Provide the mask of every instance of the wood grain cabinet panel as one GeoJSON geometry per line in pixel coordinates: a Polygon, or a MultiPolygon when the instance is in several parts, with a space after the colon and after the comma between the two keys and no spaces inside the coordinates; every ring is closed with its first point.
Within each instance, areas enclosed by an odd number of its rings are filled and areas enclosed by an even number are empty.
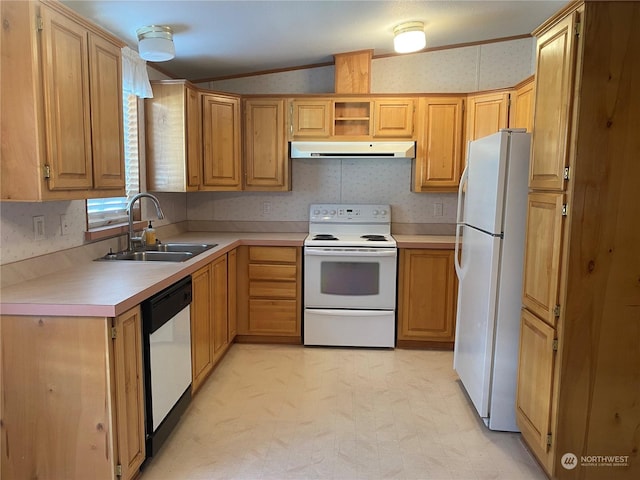
{"type": "Polygon", "coordinates": [[[457,293],[457,282],[453,266],[454,254],[453,250],[417,249],[400,249],[398,320],[398,345],[402,346],[401,341],[418,341],[427,346],[431,343],[452,348],[455,335],[455,305],[457,293]]]}
{"type": "Polygon", "coordinates": [[[536,89],[535,104],[534,134],[532,140],[532,156],[530,166],[529,187],[533,189],[556,190],[563,190],[565,186],[564,169],[569,163],[569,144],[570,118],[573,99],[572,87],[574,78],[576,52],[575,43],[576,13],[566,17],[551,29],[540,36],[537,41],[536,89]]]}
{"type": "Polygon", "coordinates": [[[587,1],[570,3],[532,33],[537,39],[537,60],[534,121],[523,282],[523,305],[517,397],[517,422],[524,440],[549,477],[558,480],[619,478],[640,478],[638,426],[640,422],[638,315],[638,286],[640,225],[631,219],[640,218],[638,192],[640,137],[636,132],[640,121],[640,91],[637,87],[640,76],[640,38],[637,34],[640,2],[587,1]],[[582,457],[603,455],[610,453],[629,460],[623,467],[581,462],[582,457]],[[575,454],[578,460],[569,470],[563,460],[565,453],[575,454]]]}
{"type": "Polygon", "coordinates": [[[139,306],[115,318],[90,317],[0,316],[2,360],[1,386],[3,391],[0,431],[3,440],[0,444],[0,474],[7,479],[32,478],[35,471],[40,478],[90,478],[100,480],[112,480],[116,475],[117,468],[121,468],[121,477],[128,480],[136,477],[145,454],[141,316],[139,306]]]}
{"type": "Polygon", "coordinates": [[[528,132],[533,132],[533,126],[534,91],[534,79],[531,78],[519,86],[510,93],[509,129],[524,128],[528,132]]]}
{"type": "Polygon", "coordinates": [[[244,190],[253,190],[286,191],[291,189],[290,166],[290,161],[288,157],[288,147],[286,139],[285,99],[249,99],[244,101],[244,124],[243,128],[244,144],[244,165],[245,171],[244,190]]]}
{"type": "Polygon", "coordinates": [[[202,114],[201,95],[198,89],[185,80],[152,81],[153,97],[144,100],[145,105],[147,185],[149,190],[163,192],[181,192],[196,191],[200,188],[203,164],[202,143],[202,114]]]}
{"type": "Polygon", "coordinates": [[[415,103],[414,99],[408,98],[385,98],[374,101],[374,128],[373,137],[398,138],[411,138],[414,133],[414,121],[415,103]]]}
{"type": "Polygon", "coordinates": [[[523,308],[521,320],[517,389],[516,400],[516,416],[518,420],[518,424],[523,431],[523,435],[530,439],[529,445],[544,462],[549,462],[547,453],[549,449],[547,436],[551,431],[552,389],[553,385],[555,354],[554,346],[555,334],[556,330],[523,308]]]}
{"type": "Polygon", "coordinates": [[[563,213],[564,195],[552,193],[533,193],[528,196],[524,261],[523,290],[523,304],[532,312],[552,326],[556,326],[557,314],[556,306],[559,302],[560,268],[560,262],[563,234],[563,213]]]}
{"type": "Polygon", "coordinates": [[[291,137],[295,139],[298,138],[325,138],[331,136],[331,128],[333,119],[332,104],[331,100],[296,99],[292,101],[290,105],[291,113],[291,137]]]}
{"type": "Polygon", "coordinates": [[[463,97],[422,97],[420,101],[418,113],[419,117],[418,124],[419,131],[416,157],[413,164],[413,191],[418,192],[441,191],[457,191],[461,175],[463,124],[463,97]]]}
{"type": "Polygon", "coordinates": [[[469,95],[467,99],[466,143],[493,134],[508,126],[509,98],[509,92],[497,92],[487,94],[469,95]]]}
{"type": "Polygon", "coordinates": [[[205,93],[202,95],[203,127],[203,167],[202,190],[242,190],[241,171],[241,126],[239,98],[205,93]]]}
{"type": "Polygon", "coordinates": [[[11,142],[2,142],[1,183],[2,199],[24,201],[63,200],[94,198],[123,195],[125,183],[124,172],[121,61],[121,42],[76,14],[59,2],[1,2],[0,6],[3,28],[0,33],[3,51],[12,55],[3,55],[0,85],[2,100],[0,112],[3,134],[11,142]]]}
{"type": "Polygon", "coordinates": [[[300,247],[247,246],[238,248],[238,337],[244,341],[300,343],[301,335],[301,262],[300,247]]]}

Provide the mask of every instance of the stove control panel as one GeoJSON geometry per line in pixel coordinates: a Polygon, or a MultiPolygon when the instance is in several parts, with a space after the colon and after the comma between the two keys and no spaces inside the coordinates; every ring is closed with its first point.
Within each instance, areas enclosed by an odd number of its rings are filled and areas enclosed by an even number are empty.
{"type": "Polygon", "coordinates": [[[366,204],[314,204],[310,206],[310,222],[315,223],[390,223],[391,219],[391,210],[390,205],[366,204]]]}

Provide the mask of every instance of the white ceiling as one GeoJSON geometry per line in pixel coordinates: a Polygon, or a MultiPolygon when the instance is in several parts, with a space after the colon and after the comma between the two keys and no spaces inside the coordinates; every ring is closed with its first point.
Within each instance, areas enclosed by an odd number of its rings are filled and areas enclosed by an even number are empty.
{"type": "Polygon", "coordinates": [[[422,21],[426,24],[427,49],[444,46],[527,34],[565,5],[567,1],[519,0],[514,1],[394,0],[293,0],[289,1],[211,0],[62,0],[66,5],[121,38],[132,48],[137,50],[136,28],[148,25],[170,25],[174,31],[176,58],[157,66],[174,77],[195,80],[215,78],[333,61],[333,54],[373,48],[373,56],[393,53],[393,26],[408,21],[422,21]]]}

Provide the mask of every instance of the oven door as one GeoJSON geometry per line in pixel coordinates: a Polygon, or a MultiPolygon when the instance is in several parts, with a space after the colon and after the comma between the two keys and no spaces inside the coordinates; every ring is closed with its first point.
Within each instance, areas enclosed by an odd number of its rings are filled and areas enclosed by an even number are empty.
{"type": "Polygon", "coordinates": [[[396,302],[396,277],[397,249],[393,248],[324,247],[305,247],[305,308],[329,308],[394,310],[396,302]]]}

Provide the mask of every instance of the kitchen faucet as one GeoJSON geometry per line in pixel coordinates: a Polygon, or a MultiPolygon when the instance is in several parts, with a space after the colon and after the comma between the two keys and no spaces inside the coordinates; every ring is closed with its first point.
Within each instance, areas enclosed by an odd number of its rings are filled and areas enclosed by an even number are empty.
{"type": "Polygon", "coordinates": [[[128,222],[128,247],[129,251],[134,251],[134,245],[139,243],[142,244],[143,240],[143,236],[135,237],[133,229],[133,206],[136,201],[141,198],[146,197],[152,200],[156,207],[157,217],[159,219],[164,219],[164,214],[160,206],[159,200],[153,195],[149,193],[143,192],[142,193],[136,194],[129,202],[127,206],[128,222]]]}

